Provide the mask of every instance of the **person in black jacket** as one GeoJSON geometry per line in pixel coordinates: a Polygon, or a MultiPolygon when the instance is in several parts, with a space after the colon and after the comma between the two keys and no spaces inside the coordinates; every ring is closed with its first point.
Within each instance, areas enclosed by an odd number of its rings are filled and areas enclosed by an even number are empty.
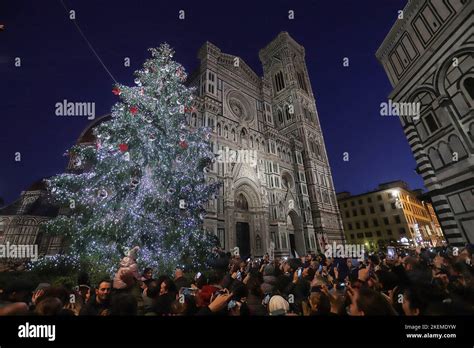
{"type": "Polygon", "coordinates": [[[99,282],[95,290],[95,296],[91,296],[89,301],[81,310],[80,315],[90,315],[92,316],[103,315],[110,310],[110,299],[111,295],[112,283],[110,279],[104,279],[99,282]]]}

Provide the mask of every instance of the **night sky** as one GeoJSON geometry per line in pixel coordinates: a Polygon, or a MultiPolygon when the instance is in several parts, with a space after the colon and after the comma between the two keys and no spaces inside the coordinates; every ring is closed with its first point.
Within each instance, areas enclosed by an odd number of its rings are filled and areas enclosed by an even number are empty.
{"type": "MultiPolygon", "coordinates": [[[[286,31],[306,49],[306,59],[337,192],[348,190],[355,194],[374,189],[379,183],[400,179],[407,181],[412,188],[422,187],[422,179],[413,171],[416,165],[398,119],[380,116],[380,103],[387,100],[391,87],[382,67],[375,58],[375,52],[396,20],[397,12],[405,6],[406,0],[268,1],[121,1],[63,0],[66,7],[75,10],[77,23],[116,80],[133,86],[133,73],[149,56],[147,49],[166,41],[176,50],[175,58],[191,73],[198,65],[197,50],[207,40],[215,44],[224,52],[242,57],[260,77],[263,73],[257,53],[281,31],[286,31]],[[343,57],[350,57],[350,68],[342,67],[343,57]],[[123,67],[124,56],[131,58],[131,67],[123,67]],[[186,20],[178,20],[178,12],[185,9],[186,20]],[[295,10],[295,20],[288,20],[288,10],[295,10]],[[347,151],[351,160],[344,163],[342,154],[347,151]]],[[[106,114],[117,99],[111,92],[113,81],[86,44],[59,0],[39,1],[0,1],[0,24],[5,24],[5,30],[0,32],[0,196],[9,204],[36,180],[63,172],[67,162],[63,154],[76,140],[89,121],[86,117],[59,117],[55,115],[55,103],[64,101],[96,102],[96,117],[106,114]],[[14,67],[15,57],[21,57],[22,67],[14,67]],[[21,152],[21,162],[15,162],[15,152],[21,152]]]]}

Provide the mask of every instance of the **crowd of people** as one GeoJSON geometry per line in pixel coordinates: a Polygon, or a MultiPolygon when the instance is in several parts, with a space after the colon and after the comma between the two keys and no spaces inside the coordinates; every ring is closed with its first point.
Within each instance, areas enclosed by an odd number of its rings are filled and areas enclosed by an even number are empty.
{"type": "Polygon", "coordinates": [[[155,270],[146,267],[140,274],[136,261],[138,249],[125,257],[113,279],[102,279],[92,286],[86,274],[81,274],[77,285],[71,288],[52,286],[47,283],[40,283],[33,291],[21,282],[12,282],[1,291],[0,315],[65,315],[116,316],[120,315],[173,316],[363,316],[382,315],[386,316],[441,315],[474,315],[474,271],[472,263],[472,245],[455,251],[446,248],[430,249],[398,250],[396,254],[388,256],[381,252],[365,256],[363,260],[347,258],[331,258],[321,254],[310,254],[300,258],[270,258],[268,254],[260,258],[244,258],[217,250],[208,269],[195,273],[177,267],[172,276],[162,275],[155,276],[155,270]]]}

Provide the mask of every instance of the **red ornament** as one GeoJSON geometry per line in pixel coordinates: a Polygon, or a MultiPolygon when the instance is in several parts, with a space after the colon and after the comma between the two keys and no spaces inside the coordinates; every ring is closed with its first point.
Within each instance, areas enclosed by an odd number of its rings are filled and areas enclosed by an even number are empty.
{"type": "Polygon", "coordinates": [[[116,94],[116,96],[121,94],[121,90],[117,87],[116,87],[112,89],[112,92],[115,96],[116,94]]]}
{"type": "Polygon", "coordinates": [[[130,112],[133,114],[131,115],[135,115],[138,111],[138,108],[134,106],[133,105],[130,109],[130,112]]]}
{"type": "Polygon", "coordinates": [[[128,149],[128,144],[123,143],[119,145],[119,148],[121,152],[126,152],[128,149]]]}
{"type": "Polygon", "coordinates": [[[196,112],[196,108],[193,106],[191,107],[185,107],[185,113],[191,113],[196,112]]]}
{"type": "Polygon", "coordinates": [[[185,141],[181,141],[180,140],[179,145],[182,149],[187,149],[188,147],[188,143],[185,141]]]}

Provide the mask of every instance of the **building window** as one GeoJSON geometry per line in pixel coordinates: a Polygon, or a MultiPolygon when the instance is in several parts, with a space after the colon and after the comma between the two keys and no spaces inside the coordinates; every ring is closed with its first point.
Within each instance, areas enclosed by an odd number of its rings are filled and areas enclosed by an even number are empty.
{"type": "Polygon", "coordinates": [[[432,134],[433,133],[440,128],[438,124],[435,119],[434,115],[431,113],[424,117],[427,126],[432,134]]]}
{"type": "Polygon", "coordinates": [[[377,226],[375,227],[379,226],[378,220],[377,219],[373,219],[373,222],[374,226],[377,226]]]}
{"type": "Polygon", "coordinates": [[[468,77],[463,81],[463,85],[465,89],[467,92],[468,96],[471,100],[471,104],[472,103],[474,102],[474,78],[472,77],[468,77]]]}
{"type": "Polygon", "coordinates": [[[402,223],[401,222],[400,216],[398,215],[396,215],[395,218],[395,222],[398,224],[402,223]]]}
{"type": "Polygon", "coordinates": [[[381,212],[385,212],[385,208],[383,204],[380,205],[380,210],[381,212]]]}
{"type": "Polygon", "coordinates": [[[367,238],[372,238],[373,237],[373,233],[371,232],[366,232],[365,235],[367,238]]]}
{"type": "Polygon", "coordinates": [[[389,219],[386,217],[384,218],[383,219],[385,225],[389,225],[389,219]]]}
{"type": "Polygon", "coordinates": [[[352,223],[348,223],[348,229],[351,230],[353,229],[353,227],[352,223]]]}
{"type": "Polygon", "coordinates": [[[389,229],[387,229],[387,235],[392,235],[392,231],[389,229]]]}
{"type": "Polygon", "coordinates": [[[392,202],[391,205],[392,209],[396,210],[394,209],[396,209],[396,206],[395,202],[392,202]]]}
{"type": "Polygon", "coordinates": [[[303,73],[299,72],[297,72],[297,76],[299,87],[305,91],[306,93],[307,91],[307,89],[305,79],[303,73]]]}
{"type": "Polygon", "coordinates": [[[370,206],[369,210],[370,208],[370,213],[373,214],[375,213],[374,207],[373,206],[370,206]]]}
{"type": "Polygon", "coordinates": [[[364,238],[364,234],[362,233],[357,233],[357,238],[360,238],[358,239],[364,238]]]}
{"type": "Polygon", "coordinates": [[[350,218],[350,214],[349,211],[346,211],[345,214],[346,218],[350,218]]]}
{"type": "Polygon", "coordinates": [[[363,223],[364,223],[364,227],[367,228],[369,227],[368,221],[366,220],[364,220],[363,223]]]}
{"type": "Polygon", "coordinates": [[[406,234],[406,231],[404,227],[400,227],[399,229],[399,233],[402,234],[406,234]]]}
{"type": "Polygon", "coordinates": [[[278,73],[276,73],[274,78],[276,91],[278,92],[282,90],[285,86],[284,81],[283,74],[280,70],[278,73]]]}
{"type": "Polygon", "coordinates": [[[344,208],[347,208],[347,203],[343,203],[344,208]]]}
{"type": "Polygon", "coordinates": [[[367,200],[368,203],[372,203],[372,198],[370,197],[368,197],[367,200]]]}
{"type": "Polygon", "coordinates": [[[277,111],[278,117],[278,119],[281,125],[283,122],[283,114],[281,110],[280,109],[277,111]]]}
{"type": "Polygon", "coordinates": [[[366,215],[365,209],[364,208],[360,208],[361,215],[366,215]]]}
{"type": "Polygon", "coordinates": [[[358,200],[359,205],[362,205],[363,204],[363,200],[361,199],[358,200]]]}
{"type": "Polygon", "coordinates": [[[351,201],[351,206],[355,206],[355,201],[351,201]]]}
{"type": "Polygon", "coordinates": [[[354,217],[357,216],[357,210],[353,209],[352,212],[352,213],[354,217]]]}
{"type": "Polygon", "coordinates": [[[286,119],[288,122],[291,118],[290,109],[289,111],[289,107],[287,104],[285,107],[285,113],[286,119]]]}
{"type": "Polygon", "coordinates": [[[377,238],[378,237],[380,237],[381,236],[381,232],[380,231],[376,231],[377,238]]]}
{"type": "Polygon", "coordinates": [[[381,195],[377,195],[377,200],[380,200],[378,201],[382,200],[382,196],[381,195]]]}
{"type": "Polygon", "coordinates": [[[360,229],[361,227],[360,228],[360,223],[358,222],[356,222],[356,229],[360,229]]]}
{"type": "Polygon", "coordinates": [[[351,234],[350,237],[351,239],[355,239],[355,235],[353,234],[351,234]]]}

